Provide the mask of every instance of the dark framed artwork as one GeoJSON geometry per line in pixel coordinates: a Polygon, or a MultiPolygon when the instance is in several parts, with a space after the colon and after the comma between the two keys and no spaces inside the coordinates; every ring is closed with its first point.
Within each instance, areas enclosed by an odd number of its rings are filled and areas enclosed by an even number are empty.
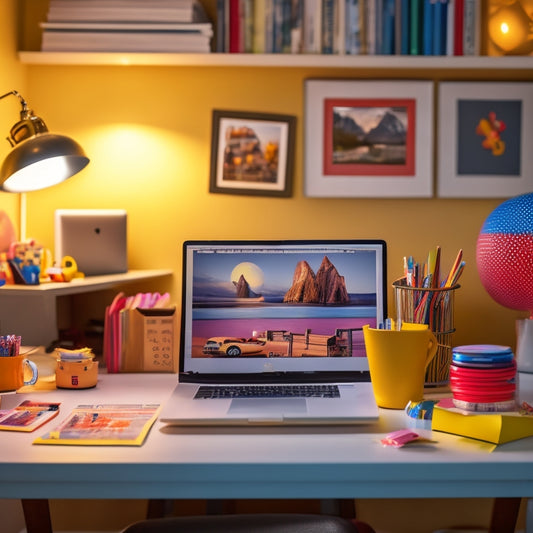
{"type": "Polygon", "coordinates": [[[292,193],[296,117],[287,115],[234,111],[214,110],[212,117],[212,137],[210,183],[210,192],[217,193],[286,197],[290,197],[292,193]]]}
{"type": "Polygon", "coordinates": [[[439,115],[438,144],[439,152],[438,175],[438,193],[439,197],[505,198],[533,191],[533,175],[531,171],[533,160],[532,142],[533,138],[533,83],[511,82],[442,82],[439,86],[439,115]]]}
{"type": "Polygon", "coordinates": [[[305,80],[305,195],[319,197],[429,197],[433,192],[433,83],[425,81],[387,81],[305,80]]]}

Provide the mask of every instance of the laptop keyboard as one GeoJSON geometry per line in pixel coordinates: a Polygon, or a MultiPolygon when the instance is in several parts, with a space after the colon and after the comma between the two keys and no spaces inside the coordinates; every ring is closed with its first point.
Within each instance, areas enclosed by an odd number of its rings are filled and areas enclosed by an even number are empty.
{"type": "Polygon", "coordinates": [[[200,386],[193,399],[216,399],[249,398],[277,398],[300,397],[307,398],[311,397],[316,398],[336,398],[340,397],[338,386],[326,384],[322,385],[316,385],[303,384],[299,385],[246,385],[222,386],[218,385],[214,386],[200,386]]]}

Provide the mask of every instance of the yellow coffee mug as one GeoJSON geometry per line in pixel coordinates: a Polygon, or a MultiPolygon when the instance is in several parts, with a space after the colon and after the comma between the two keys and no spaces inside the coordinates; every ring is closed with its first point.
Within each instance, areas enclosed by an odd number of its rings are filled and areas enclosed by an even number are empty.
{"type": "Polygon", "coordinates": [[[14,356],[10,356],[0,357],[0,392],[8,392],[15,391],[25,385],[32,385],[36,383],[38,376],[38,369],[34,362],[27,359],[22,355],[18,355],[14,356]],[[25,370],[27,366],[30,369],[32,376],[30,380],[25,381],[25,370]]]}
{"type": "Polygon", "coordinates": [[[376,402],[381,408],[404,409],[409,401],[419,401],[423,399],[424,390],[425,372],[427,367],[437,352],[438,342],[435,336],[426,325],[404,323],[401,330],[374,329],[367,325],[363,327],[364,338],[372,385],[376,402]]]}

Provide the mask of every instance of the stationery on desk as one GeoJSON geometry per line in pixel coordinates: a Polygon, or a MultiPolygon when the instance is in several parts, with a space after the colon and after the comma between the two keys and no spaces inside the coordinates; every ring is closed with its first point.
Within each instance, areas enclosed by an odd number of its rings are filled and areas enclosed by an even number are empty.
{"type": "MultiPolygon", "coordinates": [[[[405,312],[398,308],[397,317],[413,315],[413,321],[417,323],[426,323],[435,327],[445,315],[441,308],[446,298],[446,289],[452,289],[456,287],[466,264],[463,258],[463,251],[459,250],[454,262],[445,278],[441,278],[441,248],[438,246],[428,252],[427,261],[422,265],[414,261],[412,256],[404,257],[403,263],[404,269],[404,277],[395,283],[395,287],[410,286],[413,290],[409,292],[410,297],[406,300],[411,308],[411,312],[405,312]]],[[[443,327],[435,330],[445,331],[448,329],[443,327]]],[[[396,305],[401,305],[399,300],[396,305]]]]}
{"type": "Polygon", "coordinates": [[[44,435],[35,440],[33,444],[82,445],[142,445],[150,429],[157,418],[160,408],[159,404],[138,404],[133,405],[119,404],[79,405],[72,411],[65,421],[44,435]]]}
{"type": "Polygon", "coordinates": [[[126,296],[120,291],[106,310],[104,328],[104,357],[108,372],[137,372],[158,371],[175,372],[177,368],[177,360],[174,354],[175,350],[174,336],[175,332],[176,308],[169,305],[170,297],[169,293],[139,293],[133,296],[126,296]]]}
{"type": "Polygon", "coordinates": [[[533,414],[523,409],[515,411],[501,412],[490,412],[484,413],[467,411],[456,408],[451,398],[440,401],[433,409],[432,430],[444,432],[497,444],[501,444],[527,437],[533,436],[533,414]]]}
{"type": "Polygon", "coordinates": [[[462,273],[466,263],[463,260],[463,249],[459,250],[453,264],[445,278],[441,279],[441,246],[437,246],[428,252],[426,263],[421,265],[414,260],[413,256],[404,256],[403,261],[405,285],[417,288],[448,288],[456,285],[462,273]]]}
{"type": "Polygon", "coordinates": [[[0,411],[0,430],[31,432],[38,428],[58,415],[60,403],[52,402],[37,402],[29,400],[25,400],[19,405],[13,409],[0,411]]]}

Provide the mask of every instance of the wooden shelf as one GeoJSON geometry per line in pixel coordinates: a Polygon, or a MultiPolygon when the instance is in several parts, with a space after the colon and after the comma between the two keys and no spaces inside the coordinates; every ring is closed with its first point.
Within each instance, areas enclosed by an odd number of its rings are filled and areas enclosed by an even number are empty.
{"type": "Polygon", "coordinates": [[[168,269],[152,269],[150,270],[130,270],[124,273],[103,275],[87,276],[83,278],[76,278],[69,282],[44,282],[37,285],[25,285],[21,284],[9,285],[5,285],[0,288],[0,294],[5,291],[9,291],[11,295],[15,294],[19,296],[30,295],[35,295],[37,292],[58,295],[67,295],[91,292],[110,288],[124,284],[172,275],[172,270],[168,269]]]}
{"type": "Polygon", "coordinates": [[[316,68],[415,69],[460,69],[525,70],[533,69],[533,57],[525,56],[492,57],[484,56],[464,56],[460,57],[440,56],[372,56],[281,54],[225,54],[221,53],[199,54],[163,53],[113,53],[20,51],[19,56],[20,62],[30,65],[86,65],[177,66],[220,67],[292,67],[316,68]]]}

